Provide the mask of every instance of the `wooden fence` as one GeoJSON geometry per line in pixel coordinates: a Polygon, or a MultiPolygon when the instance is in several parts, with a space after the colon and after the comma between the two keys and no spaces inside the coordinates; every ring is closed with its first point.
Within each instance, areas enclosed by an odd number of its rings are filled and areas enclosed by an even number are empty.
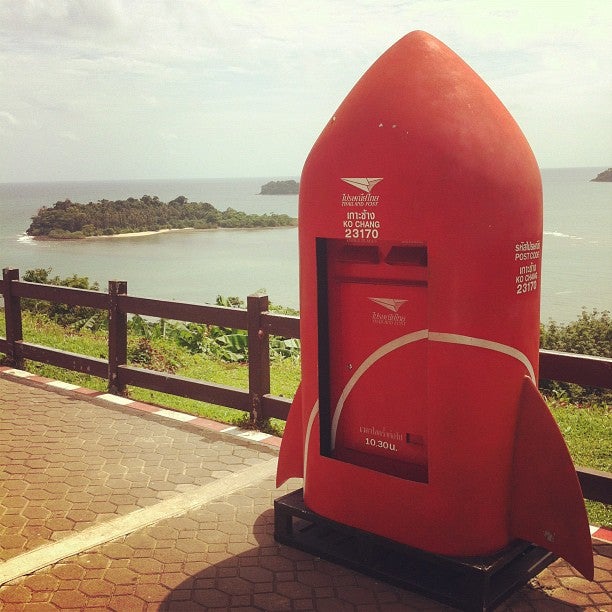
{"type": "MultiPolygon", "coordinates": [[[[130,385],[238,409],[250,413],[252,422],[271,417],[287,420],[291,399],[270,395],[270,376],[269,335],[299,339],[299,317],[268,313],[268,297],[264,295],[248,295],[246,309],[175,302],[131,296],[127,294],[127,282],[110,280],[107,293],[20,281],[18,269],[5,268],[0,283],[0,294],[4,297],[6,336],[0,339],[0,350],[14,367],[22,367],[25,359],[36,361],[107,379],[109,392],[122,395],[130,385]],[[127,321],[130,314],[247,330],[249,381],[247,390],[131,366],[127,364],[127,321]],[[108,312],[108,360],[67,352],[23,341],[21,301],[28,298],[99,309],[108,312]]],[[[603,388],[612,388],[612,359],[540,350],[540,378],[603,388]]],[[[577,470],[585,497],[610,504],[612,500],[612,474],[578,466],[577,470]]]]}

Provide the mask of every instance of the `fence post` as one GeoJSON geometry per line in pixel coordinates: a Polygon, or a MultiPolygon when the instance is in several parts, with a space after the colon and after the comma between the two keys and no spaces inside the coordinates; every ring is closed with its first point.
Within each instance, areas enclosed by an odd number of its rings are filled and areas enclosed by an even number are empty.
{"type": "Polygon", "coordinates": [[[119,308],[119,296],[127,294],[127,281],[109,281],[108,285],[109,297],[108,325],[109,357],[108,387],[110,393],[117,395],[126,395],[126,390],[125,385],[120,382],[119,375],[119,366],[127,363],[127,313],[122,313],[119,308]]]}
{"type": "Polygon", "coordinates": [[[9,363],[14,367],[19,369],[23,369],[24,363],[24,359],[17,356],[17,350],[16,343],[23,340],[21,301],[20,297],[13,295],[12,281],[19,281],[19,269],[3,268],[3,280],[5,283],[6,291],[4,297],[5,318],[6,326],[6,338],[9,345],[7,357],[9,363]]]}
{"type": "Polygon", "coordinates": [[[261,313],[268,311],[268,296],[255,294],[247,296],[247,321],[248,343],[249,377],[249,399],[251,423],[255,424],[263,418],[262,407],[262,400],[263,396],[270,393],[270,368],[269,345],[269,334],[262,324],[261,313]]]}

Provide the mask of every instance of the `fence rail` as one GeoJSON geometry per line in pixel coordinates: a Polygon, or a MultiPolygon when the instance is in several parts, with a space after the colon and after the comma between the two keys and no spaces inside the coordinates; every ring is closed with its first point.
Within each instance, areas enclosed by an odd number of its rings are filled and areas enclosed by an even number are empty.
{"type": "MultiPolygon", "coordinates": [[[[129,385],[235,408],[249,413],[252,421],[273,417],[286,420],[291,402],[288,398],[273,396],[270,391],[269,335],[300,338],[299,317],[269,313],[266,295],[249,295],[246,309],[166,301],[127,295],[127,282],[109,280],[108,293],[20,281],[18,269],[5,268],[0,283],[0,293],[4,298],[6,334],[0,341],[0,350],[14,367],[22,367],[25,359],[56,366],[106,379],[110,393],[124,395],[129,385]],[[127,364],[127,321],[130,314],[146,316],[246,330],[248,338],[249,370],[248,390],[135,367],[127,364]],[[63,351],[26,342],[23,338],[21,310],[21,300],[27,298],[56,302],[74,306],[85,306],[108,311],[108,360],[63,351]]],[[[540,350],[540,377],[546,379],[604,388],[612,387],[612,359],[540,350]]],[[[612,473],[576,467],[585,497],[612,504],[612,473]]]]}

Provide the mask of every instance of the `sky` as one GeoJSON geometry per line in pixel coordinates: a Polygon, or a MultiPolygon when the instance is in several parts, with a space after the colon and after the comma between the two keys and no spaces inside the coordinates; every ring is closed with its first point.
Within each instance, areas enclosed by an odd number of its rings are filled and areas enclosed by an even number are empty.
{"type": "Polygon", "coordinates": [[[454,50],[482,77],[510,111],[528,139],[541,167],[612,166],[612,3],[608,0],[151,0],[0,0],[0,182],[299,176],[307,154],[329,118],[364,71],[391,45],[411,30],[426,30],[454,50]]]}

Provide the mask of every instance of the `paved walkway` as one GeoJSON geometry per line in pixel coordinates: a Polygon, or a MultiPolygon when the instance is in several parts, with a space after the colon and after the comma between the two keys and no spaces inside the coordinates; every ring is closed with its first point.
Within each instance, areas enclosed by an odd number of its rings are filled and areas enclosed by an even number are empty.
{"type": "MultiPolygon", "coordinates": [[[[107,396],[95,397],[84,390],[0,368],[0,609],[4,611],[89,610],[148,611],[153,610],[352,610],[367,611],[439,610],[450,609],[415,594],[385,584],[275,542],[273,535],[273,499],[301,486],[296,480],[278,490],[273,486],[279,439],[235,429],[168,411],[107,396]]],[[[596,582],[587,582],[563,561],[557,561],[498,609],[503,610],[612,610],[612,543],[594,538],[596,582]]]]}

